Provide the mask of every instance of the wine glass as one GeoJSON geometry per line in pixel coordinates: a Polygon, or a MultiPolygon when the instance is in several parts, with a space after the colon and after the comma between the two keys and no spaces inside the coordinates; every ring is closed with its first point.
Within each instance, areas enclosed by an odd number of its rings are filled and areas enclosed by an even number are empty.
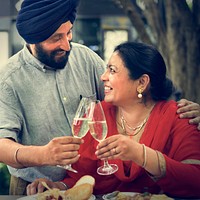
{"type": "MultiPolygon", "coordinates": [[[[85,136],[89,129],[88,122],[90,119],[91,121],[91,101],[93,101],[89,98],[87,97],[82,97],[81,101],[80,102],[74,117],[72,124],[72,134],[74,137],[81,138],[85,136]]],[[[75,169],[72,168],[71,164],[70,164],[63,166],[58,165],[56,166],[61,167],[73,172],[78,173],[75,169]]]]}
{"type": "MultiPolygon", "coordinates": [[[[88,123],[91,135],[93,136],[93,138],[99,142],[103,141],[106,138],[107,134],[107,125],[103,109],[100,101],[98,100],[91,102],[92,117],[93,118],[88,121],[88,123]]],[[[109,175],[114,173],[118,170],[118,166],[115,164],[110,164],[109,165],[108,160],[104,160],[104,164],[97,169],[97,173],[101,175],[109,175]]]]}
{"type": "Polygon", "coordinates": [[[81,138],[85,136],[89,129],[88,122],[92,118],[91,114],[91,104],[92,100],[88,97],[83,97],[80,102],[74,118],[72,125],[72,133],[74,137],[81,138]]]}

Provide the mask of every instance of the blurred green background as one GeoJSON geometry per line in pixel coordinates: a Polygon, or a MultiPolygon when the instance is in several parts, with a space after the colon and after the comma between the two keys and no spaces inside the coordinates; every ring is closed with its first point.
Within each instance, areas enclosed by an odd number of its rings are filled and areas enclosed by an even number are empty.
{"type": "Polygon", "coordinates": [[[9,193],[9,189],[10,175],[9,173],[6,165],[2,163],[0,163],[0,195],[8,195],[9,193]]]}

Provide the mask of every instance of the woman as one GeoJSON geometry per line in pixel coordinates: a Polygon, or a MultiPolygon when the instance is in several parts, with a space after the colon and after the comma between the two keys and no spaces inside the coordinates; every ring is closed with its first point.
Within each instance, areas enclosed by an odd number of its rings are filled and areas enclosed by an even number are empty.
{"type": "MultiPolygon", "coordinates": [[[[200,148],[199,141],[200,135],[194,126],[188,125],[188,120],[180,120],[176,113],[176,103],[173,101],[166,101],[173,93],[173,87],[172,83],[166,76],[166,67],[163,59],[159,52],[151,46],[139,43],[125,43],[116,47],[115,51],[110,60],[107,71],[102,77],[105,87],[105,101],[111,103],[116,106],[110,106],[105,102],[105,110],[109,113],[115,113],[116,119],[116,126],[112,125],[111,133],[115,132],[115,128],[120,133],[110,137],[98,145],[98,149],[96,153],[99,159],[121,159],[118,164],[121,170],[115,174],[125,181],[131,181],[127,184],[130,190],[141,192],[145,186],[150,192],[157,193],[162,191],[168,195],[180,197],[200,197],[200,178],[200,160],[200,148]]],[[[107,117],[108,124],[113,123],[113,118],[107,117]]],[[[123,185],[122,190],[126,189],[123,185]]]]}
{"type": "MultiPolygon", "coordinates": [[[[147,191],[153,193],[164,193],[170,196],[177,197],[186,197],[195,198],[200,197],[200,144],[199,146],[200,135],[195,125],[189,125],[188,119],[180,119],[176,113],[177,109],[177,102],[167,100],[172,96],[174,89],[172,82],[166,76],[166,67],[163,59],[159,52],[153,47],[142,43],[126,42],[116,47],[109,61],[106,72],[101,77],[104,83],[105,89],[105,100],[102,104],[104,109],[108,126],[108,138],[99,144],[88,134],[84,137],[84,142],[79,149],[80,157],[78,162],[72,165],[78,172],[78,174],[69,171],[63,182],[71,187],[82,176],[86,174],[92,175],[95,179],[94,194],[103,194],[117,190],[127,192],[142,192],[147,191]],[[96,173],[96,169],[101,165],[103,159],[109,159],[109,162],[117,164],[119,168],[115,174],[105,176],[101,176],[96,173]]],[[[49,186],[65,189],[61,183],[53,183],[50,181],[46,181],[49,186]]],[[[27,187],[28,194],[38,184],[38,180],[27,187]]],[[[44,189],[39,184],[41,191],[44,189]]]]}

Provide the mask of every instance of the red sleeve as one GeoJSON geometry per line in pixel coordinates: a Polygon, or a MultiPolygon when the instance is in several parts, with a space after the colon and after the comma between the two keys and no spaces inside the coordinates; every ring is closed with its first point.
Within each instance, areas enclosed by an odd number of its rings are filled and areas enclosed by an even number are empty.
{"type": "Polygon", "coordinates": [[[80,157],[77,163],[72,164],[72,167],[78,171],[78,173],[71,172],[67,170],[67,174],[63,182],[69,186],[70,188],[74,186],[74,185],[82,176],[87,175],[91,175],[91,176],[95,173],[96,173],[97,166],[97,162],[94,161],[98,159],[94,153],[96,149],[98,142],[95,141],[92,137],[89,132],[88,132],[86,136],[83,138],[85,143],[81,144],[79,151],[80,157]],[[89,166],[91,167],[88,167],[89,166]]]}
{"type": "Polygon", "coordinates": [[[177,103],[173,101],[167,102],[161,102],[156,105],[148,121],[149,122],[146,126],[146,131],[143,135],[141,139],[141,143],[145,143],[146,145],[163,153],[166,163],[166,175],[158,181],[156,183],[162,191],[170,196],[179,196],[193,198],[200,197],[200,133],[195,125],[189,125],[188,119],[180,119],[176,112],[177,110],[177,103]],[[187,165],[186,162],[190,162],[187,165]]]}
{"type": "MultiPolygon", "coordinates": [[[[194,197],[200,197],[200,133],[194,125],[188,125],[188,119],[181,119],[175,114],[173,124],[170,132],[170,136],[164,151],[164,155],[166,162],[166,176],[159,181],[158,182],[159,185],[165,193],[173,196],[194,197]]],[[[173,114],[170,116],[173,117],[173,114]]]]}

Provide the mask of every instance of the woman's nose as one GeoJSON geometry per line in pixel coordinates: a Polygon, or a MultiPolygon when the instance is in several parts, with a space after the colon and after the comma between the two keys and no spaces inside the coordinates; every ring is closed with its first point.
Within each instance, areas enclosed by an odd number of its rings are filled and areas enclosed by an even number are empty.
{"type": "Polygon", "coordinates": [[[107,76],[108,78],[107,74],[107,70],[100,76],[102,77],[100,77],[102,81],[104,81],[108,79],[107,76]]]}

